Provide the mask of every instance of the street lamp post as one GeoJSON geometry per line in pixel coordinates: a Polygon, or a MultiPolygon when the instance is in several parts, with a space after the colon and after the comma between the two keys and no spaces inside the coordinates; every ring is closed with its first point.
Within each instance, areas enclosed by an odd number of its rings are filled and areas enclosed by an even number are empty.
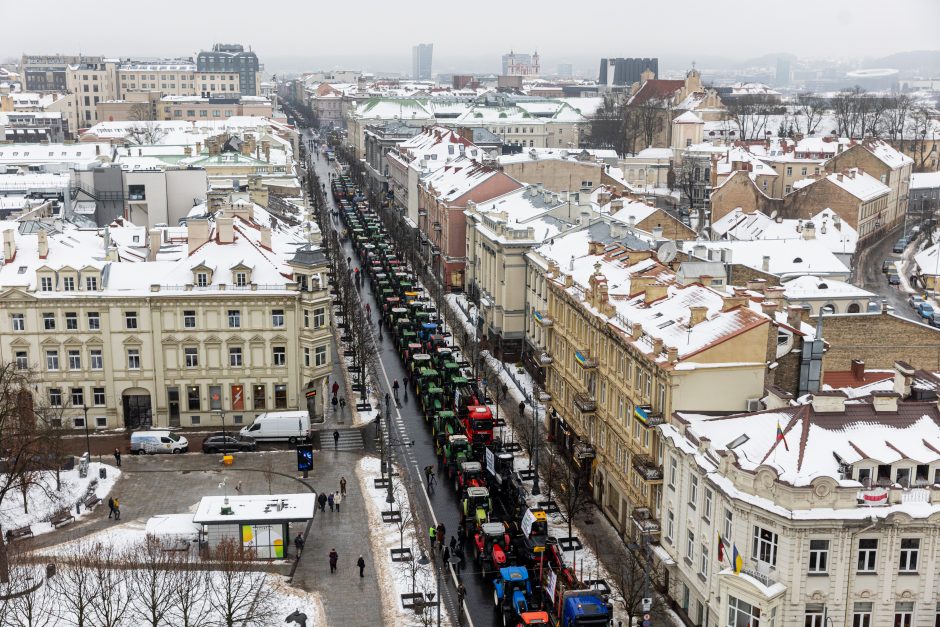
{"type": "Polygon", "coordinates": [[[539,392],[537,387],[533,387],[533,400],[532,398],[534,428],[533,432],[534,466],[534,470],[533,485],[531,494],[536,496],[541,494],[539,479],[539,441],[538,402],[539,392]]]}
{"type": "Polygon", "coordinates": [[[220,417],[222,427],[222,431],[223,437],[224,439],[227,435],[227,434],[225,426],[225,421],[224,419],[225,415],[224,410],[220,409],[219,409],[215,411],[217,412],[220,417]]]}
{"type": "Polygon", "coordinates": [[[90,439],[88,425],[88,406],[83,404],[84,420],[84,425],[86,440],[86,447],[89,463],[91,459],[90,444],[90,439]]]}

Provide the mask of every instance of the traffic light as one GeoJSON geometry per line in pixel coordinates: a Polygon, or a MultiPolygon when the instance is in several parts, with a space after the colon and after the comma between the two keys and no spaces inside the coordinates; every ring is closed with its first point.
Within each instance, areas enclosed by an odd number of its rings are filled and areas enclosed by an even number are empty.
{"type": "Polygon", "coordinates": [[[307,472],[313,470],[313,449],[311,445],[299,445],[297,448],[297,465],[298,471],[307,472]]]}

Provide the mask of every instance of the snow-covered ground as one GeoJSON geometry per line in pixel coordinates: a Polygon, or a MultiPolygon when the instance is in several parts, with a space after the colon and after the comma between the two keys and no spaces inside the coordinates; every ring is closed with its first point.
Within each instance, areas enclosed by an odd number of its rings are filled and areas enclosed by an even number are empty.
{"type": "MultiPolygon", "coordinates": [[[[415,561],[421,557],[422,550],[417,538],[417,521],[411,517],[411,505],[404,487],[397,477],[393,481],[393,492],[397,498],[394,508],[401,512],[404,521],[409,521],[402,536],[398,523],[381,523],[381,510],[388,510],[386,490],[375,489],[374,480],[381,477],[380,459],[367,457],[360,460],[356,472],[362,492],[370,496],[365,502],[371,524],[370,543],[383,601],[384,623],[388,625],[422,625],[422,621],[414,612],[403,608],[401,595],[413,592],[412,564],[408,562],[392,562],[390,549],[403,547],[410,548],[415,561]]],[[[429,567],[419,568],[414,583],[417,591],[435,592],[434,571],[429,567]]],[[[452,625],[446,606],[441,606],[441,625],[452,625]]],[[[440,559],[432,554],[431,558],[440,559]]]]}
{"type": "Polygon", "coordinates": [[[27,493],[27,511],[24,511],[22,494],[14,490],[8,494],[0,511],[0,525],[5,530],[21,528],[29,525],[34,535],[51,532],[53,528],[48,519],[61,509],[69,509],[77,520],[90,514],[82,505],[81,514],[75,514],[75,503],[84,498],[92,481],[96,481],[95,494],[104,502],[97,507],[107,507],[106,502],[109,494],[116,480],[120,477],[121,471],[114,466],[92,462],[85,478],[79,476],[78,464],[74,469],[60,472],[61,490],[56,491],[56,480],[55,473],[51,471],[43,473],[36,485],[30,487],[27,493]],[[106,467],[107,475],[106,479],[99,479],[99,467],[106,467]]]}

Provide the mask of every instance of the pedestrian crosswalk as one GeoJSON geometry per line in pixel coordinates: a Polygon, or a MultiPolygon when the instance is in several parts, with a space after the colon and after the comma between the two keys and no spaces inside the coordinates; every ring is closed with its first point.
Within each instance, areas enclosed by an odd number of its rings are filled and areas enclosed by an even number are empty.
{"type": "Polygon", "coordinates": [[[340,429],[335,431],[340,435],[334,444],[333,431],[328,430],[318,431],[319,443],[320,450],[335,450],[344,451],[361,450],[365,448],[363,437],[361,431],[357,429],[340,429]]]}

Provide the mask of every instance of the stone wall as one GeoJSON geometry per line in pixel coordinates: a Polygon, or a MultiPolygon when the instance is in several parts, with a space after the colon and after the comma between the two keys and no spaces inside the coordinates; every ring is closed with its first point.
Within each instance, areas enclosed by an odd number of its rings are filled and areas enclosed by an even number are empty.
{"type": "Polygon", "coordinates": [[[867,369],[891,369],[898,360],[905,361],[916,368],[934,371],[940,370],[940,330],[901,318],[889,313],[865,313],[827,316],[823,320],[823,337],[830,346],[824,356],[824,371],[850,371],[852,358],[864,360],[867,369]]]}

